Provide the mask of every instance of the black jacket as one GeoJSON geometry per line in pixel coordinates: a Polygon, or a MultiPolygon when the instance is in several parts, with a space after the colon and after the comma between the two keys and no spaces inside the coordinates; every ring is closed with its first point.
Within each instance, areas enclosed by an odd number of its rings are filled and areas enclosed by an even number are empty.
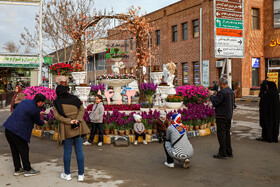
{"type": "Polygon", "coordinates": [[[212,102],[214,107],[215,107],[216,117],[221,117],[230,120],[232,119],[234,106],[235,100],[235,95],[233,91],[229,88],[228,87],[219,91],[216,96],[212,95],[210,98],[211,102],[212,102]]]}

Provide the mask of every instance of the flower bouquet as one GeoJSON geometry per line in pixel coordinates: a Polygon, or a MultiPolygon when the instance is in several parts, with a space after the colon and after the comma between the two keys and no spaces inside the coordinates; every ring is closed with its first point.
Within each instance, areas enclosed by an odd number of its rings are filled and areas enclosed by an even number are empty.
{"type": "Polygon", "coordinates": [[[103,84],[99,84],[97,85],[91,85],[90,88],[91,86],[90,95],[92,96],[96,96],[99,90],[100,90],[103,95],[105,90],[105,85],[103,84]]]}
{"type": "Polygon", "coordinates": [[[153,83],[142,83],[141,86],[141,88],[146,95],[147,97],[148,102],[151,104],[153,103],[153,95],[156,93],[157,85],[153,83]]]}
{"type": "Polygon", "coordinates": [[[182,102],[183,101],[183,97],[178,95],[168,95],[167,99],[166,97],[166,102],[182,102]]]}
{"type": "Polygon", "coordinates": [[[186,86],[181,86],[176,89],[177,95],[179,95],[183,97],[184,103],[185,105],[190,104],[201,104],[207,102],[209,99],[209,93],[208,89],[202,86],[188,85],[184,85],[186,86]]]}

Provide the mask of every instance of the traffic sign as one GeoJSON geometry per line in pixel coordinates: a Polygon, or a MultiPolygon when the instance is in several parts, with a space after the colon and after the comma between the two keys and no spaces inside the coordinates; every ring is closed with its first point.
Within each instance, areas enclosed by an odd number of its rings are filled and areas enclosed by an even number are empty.
{"type": "Polygon", "coordinates": [[[214,0],[214,33],[215,33],[214,37],[214,41],[215,57],[218,58],[244,58],[245,49],[244,40],[244,0],[214,0]]]}
{"type": "Polygon", "coordinates": [[[216,5],[216,9],[224,11],[229,11],[238,12],[242,13],[242,4],[238,4],[234,3],[225,2],[218,0],[217,0],[216,5]]]}
{"type": "Polygon", "coordinates": [[[240,21],[243,20],[243,14],[238,12],[228,12],[216,10],[216,17],[219,18],[227,19],[240,20],[240,21]]]}
{"type": "Polygon", "coordinates": [[[232,46],[242,47],[244,43],[244,41],[242,37],[240,38],[241,37],[236,37],[220,36],[216,36],[216,45],[219,46],[223,47],[232,46]]]}
{"type": "Polygon", "coordinates": [[[216,35],[228,36],[237,37],[243,37],[243,30],[231,29],[216,28],[216,35]]]}
{"type": "Polygon", "coordinates": [[[243,29],[243,21],[232,20],[224,19],[218,19],[217,17],[216,22],[216,27],[223,28],[238,29],[243,29]]]}

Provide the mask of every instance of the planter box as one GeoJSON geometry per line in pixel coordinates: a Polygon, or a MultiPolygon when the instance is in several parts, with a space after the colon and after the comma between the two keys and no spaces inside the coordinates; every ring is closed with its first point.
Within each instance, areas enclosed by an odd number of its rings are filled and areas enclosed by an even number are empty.
{"type": "Polygon", "coordinates": [[[250,90],[250,95],[258,96],[260,92],[260,90],[250,90]]]}
{"type": "Polygon", "coordinates": [[[168,108],[174,109],[178,109],[182,107],[183,102],[166,102],[165,106],[168,108]]]}

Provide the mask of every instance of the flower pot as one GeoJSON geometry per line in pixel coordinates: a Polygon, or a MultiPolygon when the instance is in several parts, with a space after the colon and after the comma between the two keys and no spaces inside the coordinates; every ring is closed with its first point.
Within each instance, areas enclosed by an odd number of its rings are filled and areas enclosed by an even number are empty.
{"type": "Polygon", "coordinates": [[[50,126],[46,126],[46,131],[50,131],[50,126]]]}
{"type": "Polygon", "coordinates": [[[125,131],[123,130],[119,130],[119,134],[120,136],[124,136],[125,131]]]}
{"type": "Polygon", "coordinates": [[[200,130],[204,129],[204,125],[199,125],[199,129],[202,129],[200,130]]]}
{"type": "Polygon", "coordinates": [[[122,57],[118,57],[116,58],[111,58],[112,61],[117,62],[121,61],[122,59],[122,57]]]}
{"type": "Polygon", "coordinates": [[[147,134],[151,135],[152,133],[152,129],[148,129],[147,132],[147,134]]]}
{"type": "Polygon", "coordinates": [[[146,98],[147,96],[147,100],[151,105],[153,102],[153,95],[147,95],[146,98]]]}
{"type": "Polygon", "coordinates": [[[125,130],[125,135],[129,135],[130,134],[130,130],[125,130]]]}
{"type": "Polygon", "coordinates": [[[58,127],[55,127],[55,132],[58,132],[58,127]]]}
{"type": "Polygon", "coordinates": [[[113,136],[114,132],[114,129],[110,129],[110,132],[113,136]]]}
{"type": "Polygon", "coordinates": [[[207,128],[210,128],[211,124],[212,123],[207,123],[207,128]]]}
{"type": "Polygon", "coordinates": [[[157,129],[153,129],[153,133],[156,134],[157,134],[157,129]]]}
{"type": "Polygon", "coordinates": [[[37,126],[37,129],[40,130],[41,130],[41,126],[37,126]]]}
{"type": "Polygon", "coordinates": [[[114,135],[118,135],[118,130],[116,129],[114,129],[114,135]]]}
{"type": "Polygon", "coordinates": [[[110,130],[109,129],[105,129],[104,132],[105,135],[109,135],[110,134],[110,130]]]}
{"type": "Polygon", "coordinates": [[[200,127],[196,125],[195,127],[194,125],[194,129],[197,131],[199,128],[200,127]]]}
{"type": "Polygon", "coordinates": [[[51,130],[55,130],[55,126],[53,125],[51,125],[51,130]]]}
{"type": "Polygon", "coordinates": [[[69,77],[67,76],[59,75],[55,75],[55,80],[57,84],[58,82],[58,85],[61,81],[66,82],[64,81],[69,82],[69,77]]]}
{"type": "Polygon", "coordinates": [[[193,126],[189,126],[189,131],[193,131],[193,126]]]}
{"type": "Polygon", "coordinates": [[[132,135],[135,135],[135,132],[132,128],[131,131],[132,135]]]}
{"type": "Polygon", "coordinates": [[[85,82],[86,77],[87,73],[88,72],[72,72],[72,76],[74,79],[76,83],[76,85],[84,84],[85,82]]]}
{"type": "Polygon", "coordinates": [[[146,128],[144,131],[145,135],[147,132],[146,128]]]}
{"type": "Polygon", "coordinates": [[[205,130],[207,128],[207,124],[206,124],[203,125],[205,130]]]}
{"type": "Polygon", "coordinates": [[[182,107],[183,102],[166,102],[165,105],[167,108],[176,109],[178,109],[182,107]]]}
{"type": "Polygon", "coordinates": [[[213,122],[211,122],[211,126],[215,126],[215,123],[213,122]]]}

